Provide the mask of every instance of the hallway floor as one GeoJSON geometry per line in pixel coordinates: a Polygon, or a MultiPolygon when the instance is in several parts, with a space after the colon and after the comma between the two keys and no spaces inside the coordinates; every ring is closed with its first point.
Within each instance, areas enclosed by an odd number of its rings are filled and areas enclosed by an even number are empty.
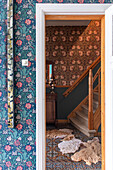
{"type": "MultiPolygon", "coordinates": [[[[61,139],[46,139],[46,170],[61,170],[65,169],[66,170],[101,170],[101,162],[96,163],[98,164],[93,164],[90,166],[86,165],[86,163],[84,161],[76,162],[71,161],[71,156],[74,154],[64,154],[63,156],[58,147],[58,143],[62,142],[61,141],[61,139]]],[[[80,139],[85,142],[88,140],[92,139],[90,136],[90,138],[86,136],[82,133],[76,129],[71,126],[72,125],[60,125],[57,127],[58,129],[61,128],[69,128],[74,130],[74,134],[76,138],[80,139]]],[[[47,130],[53,129],[56,127],[52,126],[47,126],[47,130]]],[[[101,138],[99,137],[100,142],[101,142],[101,138]]]]}

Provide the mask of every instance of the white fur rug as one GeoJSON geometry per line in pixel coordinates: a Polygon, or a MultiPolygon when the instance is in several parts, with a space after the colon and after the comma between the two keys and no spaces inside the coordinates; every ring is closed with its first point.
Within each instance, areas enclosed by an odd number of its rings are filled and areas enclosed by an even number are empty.
{"type": "Polygon", "coordinates": [[[58,144],[58,147],[62,153],[63,154],[70,153],[74,153],[79,149],[80,145],[82,142],[81,140],[74,138],[73,139],[68,141],[64,141],[58,144]]]}

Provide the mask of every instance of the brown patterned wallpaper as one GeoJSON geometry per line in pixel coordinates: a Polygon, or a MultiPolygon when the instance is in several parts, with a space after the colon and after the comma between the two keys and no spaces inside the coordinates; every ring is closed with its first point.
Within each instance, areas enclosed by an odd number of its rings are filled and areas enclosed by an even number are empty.
{"type": "Polygon", "coordinates": [[[57,26],[55,27],[51,26],[47,26],[46,29],[46,58],[47,60],[51,60],[55,63],[54,68],[54,74],[56,79],[57,85],[72,85],[75,80],[87,69],[89,65],[91,65],[96,58],[101,55],[101,22],[99,21],[91,21],[87,27],[85,26],[75,26],[77,27],[71,26],[57,26]]]}

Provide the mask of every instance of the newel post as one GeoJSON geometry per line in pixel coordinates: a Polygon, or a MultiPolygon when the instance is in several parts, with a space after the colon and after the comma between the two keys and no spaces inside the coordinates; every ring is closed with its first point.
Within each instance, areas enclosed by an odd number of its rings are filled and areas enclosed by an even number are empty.
{"type": "Polygon", "coordinates": [[[92,69],[90,69],[89,72],[89,103],[88,116],[88,128],[89,130],[93,130],[93,78],[92,69]]]}

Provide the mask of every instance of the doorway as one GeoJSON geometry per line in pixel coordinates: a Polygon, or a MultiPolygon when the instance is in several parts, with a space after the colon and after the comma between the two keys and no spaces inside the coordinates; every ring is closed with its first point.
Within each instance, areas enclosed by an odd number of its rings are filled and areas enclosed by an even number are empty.
{"type": "MultiPolygon", "coordinates": [[[[57,134],[59,129],[63,131],[66,129],[73,131],[73,139],[69,141],[75,143],[75,138],[85,142],[92,139],[99,134],[98,130],[100,125],[101,119],[101,110],[100,112],[101,105],[98,100],[100,93],[99,91],[100,89],[99,83],[101,83],[100,80],[96,83],[95,81],[94,87],[96,87],[94,94],[93,101],[94,123],[91,124],[92,127],[88,127],[88,123],[93,122],[90,120],[88,120],[88,114],[89,96],[88,98],[89,88],[88,82],[87,80],[89,76],[89,70],[92,69],[93,73],[93,77],[101,74],[100,63],[101,57],[101,20],[82,20],[82,15],[80,20],[72,20],[60,20],[60,15],[58,20],[46,20],[46,78],[46,142],[46,167],[48,170],[51,166],[54,170],[58,166],[61,168],[68,168],[72,169],[81,168],[87,166],[82,161],[78,163],[71,161],[71,156],[74,155],[70,145],[70,150],[63,152],[59,150],[60,145],[66,145],[63,147],[67,147],[68,142],[62,142],[63,136],[57,134]],[[69,94],[66,94],[69,89],[72,89],[69,94]],[[75,85],[77,81],[78,85],[75,85]]],[[[100,169],[102,163],[98,162],[95,168],[100,169]]],[[[91,164],[90,167],[92,169],[94,165],[91,164]]],[[[98,77],[94,79],[98,79],[98,77]]],[[[65,137],[65,131],[64,134],[65,137]]]]}
{"type": "MultiPolygon", "coordinates": [[[[41,167],[43,169],[41,170],[45,169],[45,159],[42,160],[42,156],[41,155],[45,153],[45,139],[44,141],[45,135],[45,109],[44,105],[45,101],[45,62],[45,49],[43,45],[45,44],[45,38],[44,33],[45,31],[44,18],[46,19],[46,16],[47,15],[54,18],[55,20],[56,15],[56,11],[60,13],[59,14],[63,13],[65,18],[73,17],[73,16],[77,18],[75,11],[82,13],[83,11],[84,15],[87,11],[87,14],[90,13],[90,16],[83,16],[83,20],[87,18],[84,17],[88,17],[88,19],[92,16],[93,18],[97,17],[94,15],[94,13],[99,14],[97,13],[104,15],[105,14],[105,10],[111,5],[109,5],[103,7],[105,8],[100,8],[104,6],[96,6],[95,5],[96,11],[95,13],[94,7],[94,5],[90,6],[90,8],[86,5],[82,6],[81,4],[79,9],[77,5],[73,6],[68,5],[60,6],[62,5],[58,6],[55,5],[54,8],[46,5],[44,6],[40,6],[39,4],[39,8],[37,5],[37,11],[40,12],[41,18],[37,13],[37,21],[41,24],[36,26],[38,31],[37,36],[37,40],[38,40],[37,44],[39,47],[37,53],[38,62],[37,63],[37,71],[38,73],[37,78],[37,82],[41,82],[38,84],[37,85],[37,89],[41,89],[37,92],[37,106],[38,113],[43,113],[40,115],[38,115],[37,120],[37,131],[38,129],[37,138],[37,154],[42,154],[38,156],[37,157],[37,167],[41,167]],[[69,11],[76,15],[70,15],[69,11]],[[44,34],[39,34],[40,32],[41,29],[43,33],[44,34]],[[40,57],[39,59],[38,56],[41,56],[44,57],[43,59],[40,57]],[[68,16],[67,13],[68,13],[69,13],[68,16]],[[68,7],[70,6],[71,8],[68,7]],[[49,12],[50,10],[50,14],[49,12]],[[54,16],[53,14],[54,12],[54,16]]],[[[101,54],[101,61],[102,69],[101,67],[102,76],[101,80],[102,80],[101,86],[102,94],[101,92],[102,104],[101,108],[102,112],[102,123],[101,121],[102,127],[102,131],[101,129],[102,137],[102,169],[106,168],[105,167],[105,121],[105,65],[104,67],[105,61],[105,46],[104,48],[105,42],[105,18],[106,17],[102,16],[101,20],[102,26],[101,35],[102,33],[101,54]]],[[[99,17],[101,16],[96,16],[99,17]]]]}

